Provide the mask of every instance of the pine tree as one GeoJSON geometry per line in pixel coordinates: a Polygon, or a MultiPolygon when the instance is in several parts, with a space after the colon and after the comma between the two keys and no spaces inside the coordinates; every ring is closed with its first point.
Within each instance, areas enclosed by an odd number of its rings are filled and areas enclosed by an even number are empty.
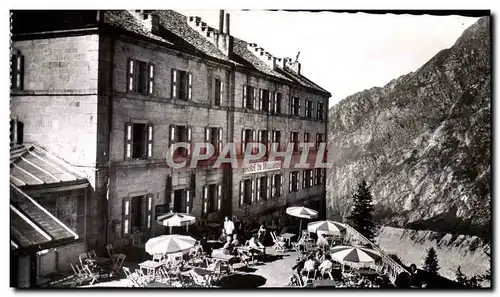
{"type": "Polygon", "coordinates": [[[466,275],[462,273],[461,268],[459,265],[455,273],[456,279],[457,282],[464,286],[466,286],[467,282],[468,281],[466,275]]]}
{"type": "Polygon", "coordinates": [[[424,261],[424,265],[423,269],[429,273],[438,274],[438,270],[440,269],[438,262],[437,256],[436,252],[433,247],[432,247],[427,250],[427,254],[425,259],[424,261]]]}
{"type": "Polygon", "coordinates": [[[364,179],[358,186],[357,192],[353,196],[354,203],[353,204],[353,208],[351,214],[348,218],[352,223],[352,227],[354,228],[363,235],[370,240],[373,241],[375,236],[376,228],[374,223],[372,219],[372,213],[374,209],[372,203],[373,199],[368,186],[364,179]]]}

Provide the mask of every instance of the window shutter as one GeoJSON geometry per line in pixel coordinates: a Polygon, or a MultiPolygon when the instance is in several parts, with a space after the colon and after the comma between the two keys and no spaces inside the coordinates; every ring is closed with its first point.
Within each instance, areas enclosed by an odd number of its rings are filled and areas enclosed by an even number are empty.
{"type": "Polygon", "coordinates": [[[167,175],[166,177],[165,196],[167,207],[166,211],[169,212],[170,212],[172,208],[171,205],[173,202],[173,195],[172,184],[172,180],[171,176],[167,175]]]}
{"type": "Polygon", "coordinates": [[[291,98],[290,111],[290,115],[291,115],[295,114],[293,113],[295,104],[295,98],[293,97],[291,98]]]}
{"type": "Polygon", "coordinates": [[[147,203],[146,214],[147,222],[146,227],[147,225],[147,229],[151,229],[152,223],[152,210],[154,207],[153,203],[154,203],[152,194],[148,194],[147,196],[146,194],[147,203]]]}
{"type": "Polygon", "coordinates": [[[192,98],[192,73],[188,73],[188,100],[191,100],[192,98]]]}
{"type": "Polygon", "coordinates": [[[244,182],[242,179],[240,182],[240,197],[239,202],[240,208],[244,203],[244,182]]]}
{"type": "Polygon", "coordinates": [[[278,187],[279,191],[278,195],[281,196],[282,189],[283,185],[283,177],[280,173],[279,178],[279,183],[278,187]]]}
{"type": "Polygon", "coordinates": [[[312,187],[313,185],[313,170],[310,170],[309,173],[310,173],[309,178],[309,187],[312,187]]]}
{"type": "Polygon", "coordinates": [[[132,59],[128,59],[127,62],[127,91],[133,91],[134,87],[134,72],[135,64],[133,60],[132,59]]]}
{"type": "MultiPolygon", "coordinates": [[[[170,134],[169,143],[169,147],[171,147],[175,142],[176,144],[176,126],[174,125],[170,125],[169,128],[170,134]]],[[[171,156],[175,155],[174,154],[174,152],[172,149],[170,152],[171,156]]]]}
{"type": "Polygon", "coordinates": [[[278,92],[275,92],[273,98],[274,96],[273,108],[273,112],[276,113],[278,112],[278,92]]]}
{"type": "Polygon", "coordinates": [[[260,198],[261,194],[260,196],[261,192],[260,194],[261,190],[261,181],[260,176],[258,179],[257,177],[257,182],[256,201],[259,202],[261,197],[260,198]]]}
{"type": "MultiPolygon", "coordinates": [[[[255,143],[257,138],[256,137],[256,130],[252,130],[252,143],[255,143]]],[[[255,154],[257,149],[258,148],[253,147],[252,152],[252,154],[255,154]]]]}
{"type": "Polygon", "coordinates": [[[222,146],[223,142],[222,139],[223,139],[222,128],[218,128],[218,146],[217,151],[220,153],[222,150],[222,146]]]}
{"type": "Polygon", "coordinates": [[[276,185],[275,180],[277,175],[272,175],[271,178],[271,197],[275,197],[276,193],[276,188],[275,190],[276,185]]]}
{"type": "Polygon", "coordinates": [[[17,70],[16,74],[17,76],[16,80],[17,86],[19,90],[23,90],[24,88],[24,55],[20,55],[17,57],[17,61],[18,60],[16,64],[17,70]]]}
{"type": "Polygon", "coordinates": [[[18,67],[18,61],[17,56],[13,55],[11,57],[11,88],[13,89],[17,88],[19,84],[18,81],[17,77],[18,67]]]}
{"type": "Polygon", "coordinates": [[[247,85],[243,86],[243,93],[242,108],[246,108],[247,96],[247,86],[245,86],[247,85]]]}
{"type": "Polygon", "coordinates": [[[322,180],[323,178],[322,184],[326,184],[326,168],[323,168],[322,171],[323,171],[322,174],[322,180]]]}
{"type": "Polygon", "coordinates": [[[220,211],[221,209],[222,192],[222,185],[219,184],[217,187],[217,211],[220,211]]]}
{"type": "Polygon", "coordinates": [[[148,94],[151,95],[153,94],[154,86],[154,65],[152,64],[148,64],[148,94]]]}
{"type": "Polygon", "coordinates": [[[189,215],[192,209],[192,204],[193,200],[191,196],[191,191],[188,189],[185,190],[186,200],[186,213],[189,215]]]}
{"type": "Polygon", "coordinates": [[[253,109],[257,109],[257,103],[256,105],[257,96],[257,89],[255,88],[253,88],[253,96],[252,100],[253,98],[252,107],[253,109]]]}
{"type": "Polygon", "coordinates": [[[202,214],[207,214],[208,210],[208,186],[204,185],[206,186],[203,186],[203,201],[202,214]]]}
{"type": "Polygon", "coordinates": [[[300,189],[300,185],[299,180],[300,182],[298,171],[296,173],[297,178],[296,179],[296,187],[298,191],[300,189]]]}
{"type": "Polygon", "coordinates": [[[302,188],[306,188],[306,170],[303,170],[302,173],[302,188]]]}
{"type": "Polygon", "coordinates": [[[133,141],[132,128],[132,124],[130,123],[126,123],[125,126],[125,159],[131,159],[132,155],[132,145],[133,141]]]}
{"type": "Polygon", "coordinates": [[[262,143],[262,130],[258,130],[258,135],[257,142],[262,143]]]}
{"type": "MultiPolygon", "coordinates": [[[[210,127],[205,127],[205,140],[206,144],[210,143],[210,127]]],[[[202,148],[202,153],[203,151],[205,155],[208,151],[208,148],[202,148]]]]}
{"type": "Polygon", "coordinates": [[[190,126],[187,126],[187,142],[189,145],[189,149],[188,147],[187,154],[189,155],[191,151],[191,145],[192,133],[191,133],[192,131],[190,126]]]}
{"type": "Polygon", "coordinates": [[[224,84],[221,78],[220,83],[220,92],[219,105],[222,105],[222,103],[224,96],[224,84]]]}
{"type": "Polygon", "coordinates": [[[122,210],[122,215],[123,219],[122,226],[122,234],[124,237],[130,234],[131,230],[131,222],[130,197],[124,197],[122,201],[123,205],[122,210]]]}
{"type": "Polygon", "coordinates": [[[265,90],[261,89],[259,91],[259,110],[263,110],[264,108],[264,91],[265,90]]]}
{"type": "Polygon", "coordinates": [[[310,117],[312,118],[313,117],[314,105],[314,101],[311,101],[311,102],[310,109],[311,107],[309,114],[310,112],[310,117]]]}
{"type": "Polygon", "coordinates": [[[292,187],[293,181],[292,177],[293,175],[291,171],[289,174],[289,192],[292,192],[292,187]]]}
{"type": "Polygon", "coordinates": [[[254,203],[255,199],[255,179],[252,179],[251,182],[251,203],[254,203]]]}
{"type": "Polygon", "coordinates": [[[147,158],[152,158],[153,156],[153,133],[154,129],[153,128],[153,124],[148,124],[147,127],[147,158]]]}
{"type": "Polygon", "coordinates": [[[267,176],[267,190],[266,195],[269,195],[267,196],[272,197],[272,188],[271,183],[273,179],[272,176],[273,178],[272,174],[271,176],[267,176]]]}
{"type": "Polygon", "coordinates": [[[176,98],[178,98],[178,72],[176,69],[172,69],[172,82],[171,93],[171,97],[175,99],[176,98]]]}
{"type": "Polygon", "coordinates": [[[241,155],[243,156],[245,152],[246,147],[245,146],[246,142],[245,144],[246,136],[246,130],[244,129],[242,129],[241,146],[241,155]]]}
{"type": "Polygon", "coordinates": [[[317,185],[318,184],[317,179],[318,181],[318,173],[316,168],[313,172],[314,178],[314,185],[317,185]]]}
{"type": "Polygon", "coordinates": [[[298,114],[296,115],[300,116],[301,114],[301,101],[303,100],[298,99],[297,103],[298,107],[297,106],[298,112],[298,114]]]}

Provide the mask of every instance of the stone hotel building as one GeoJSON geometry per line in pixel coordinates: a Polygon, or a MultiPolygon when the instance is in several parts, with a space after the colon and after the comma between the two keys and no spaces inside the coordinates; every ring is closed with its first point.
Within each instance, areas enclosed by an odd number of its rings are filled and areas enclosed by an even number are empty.
{"type": "MultiPolygon", "coordinates": [[[[79,252],[113,243],[117,246],[128,244],[132,234],[144,241],[165,231],[154,219],[169,211],[189,213],[197,217],[199,224],[220,220],[227,214],[242,220],[281,213],[287,205],[308,205],[320,211],[320,218],[325,212],[325,169],[317,168],[303,169],[283,168],[278,161],[271,170],[259,165],[213,168],[214,157],[196,168],[169,169],[165,159],[169,145],[178,142],[211,142],[218,152],[227,143],[236,142],[239,157],[248,142],[279,143],[282,151],[292,142],[295,155],[300,155],[300,142],[315,142],[314,151],[327,135],[328,92],[301,74],[301,64],[295,59],[274,56],[255,43],[242,40],[230,34],[230,16],[221,11],[218,28],[213,28],[197,16],[185,16],[173,11],[12,11],[11,75],[11,192],[18,193],[11,196],[11,254],[38,264],[36,269],[31,265],[31,280],[49,271],[65,268],[79,252]],[[36,217],[29,223],[31,212],[21,209],[33,202],[52,225],[66,232],[62,241],[50,235],[36,239],[39,234],[48,232],[36,217]],[[22,204],[12,196],[22,196],[27,202],[22,204]],[[22,225],[13,224],[14,220],[26,222],[22,225]]],[[[178,149],[173,156],[176,161],[189,158],[193,149],[178,149]]],[[[266,153],[257,163],[266,162],[270,154],[266,153]]]]}

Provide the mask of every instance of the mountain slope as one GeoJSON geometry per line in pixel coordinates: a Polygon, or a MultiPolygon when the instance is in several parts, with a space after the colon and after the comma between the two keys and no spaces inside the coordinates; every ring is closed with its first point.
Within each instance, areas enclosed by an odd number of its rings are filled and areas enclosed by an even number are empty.
{"type": "Polygon", "coordinates": [[[489,238],[491,162],[490,67],[490,19],[485,17],[467,29],[451,48],[441,51],[414,73],[410,73],[392,81],[382,88],[374,88],[351,95],[329,110],[329,156],[333,165],[328,174],[327,199],[329,217],[335,219],[345,217],[357,183],[364,177],[371,186],[376,206],[376,219],[383,224],[444,232],[471,234],[489,238]]]}

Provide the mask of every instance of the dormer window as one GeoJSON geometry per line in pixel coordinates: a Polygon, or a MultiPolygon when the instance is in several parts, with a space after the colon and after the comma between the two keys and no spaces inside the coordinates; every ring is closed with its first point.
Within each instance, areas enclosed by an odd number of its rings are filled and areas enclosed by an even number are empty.
{"type": "Polygon", "coordinates": [[[24,80],[24,56],[19,53],[15,55],[12,55],[11,60],[11,90],[23,90],[24,80]]]}

